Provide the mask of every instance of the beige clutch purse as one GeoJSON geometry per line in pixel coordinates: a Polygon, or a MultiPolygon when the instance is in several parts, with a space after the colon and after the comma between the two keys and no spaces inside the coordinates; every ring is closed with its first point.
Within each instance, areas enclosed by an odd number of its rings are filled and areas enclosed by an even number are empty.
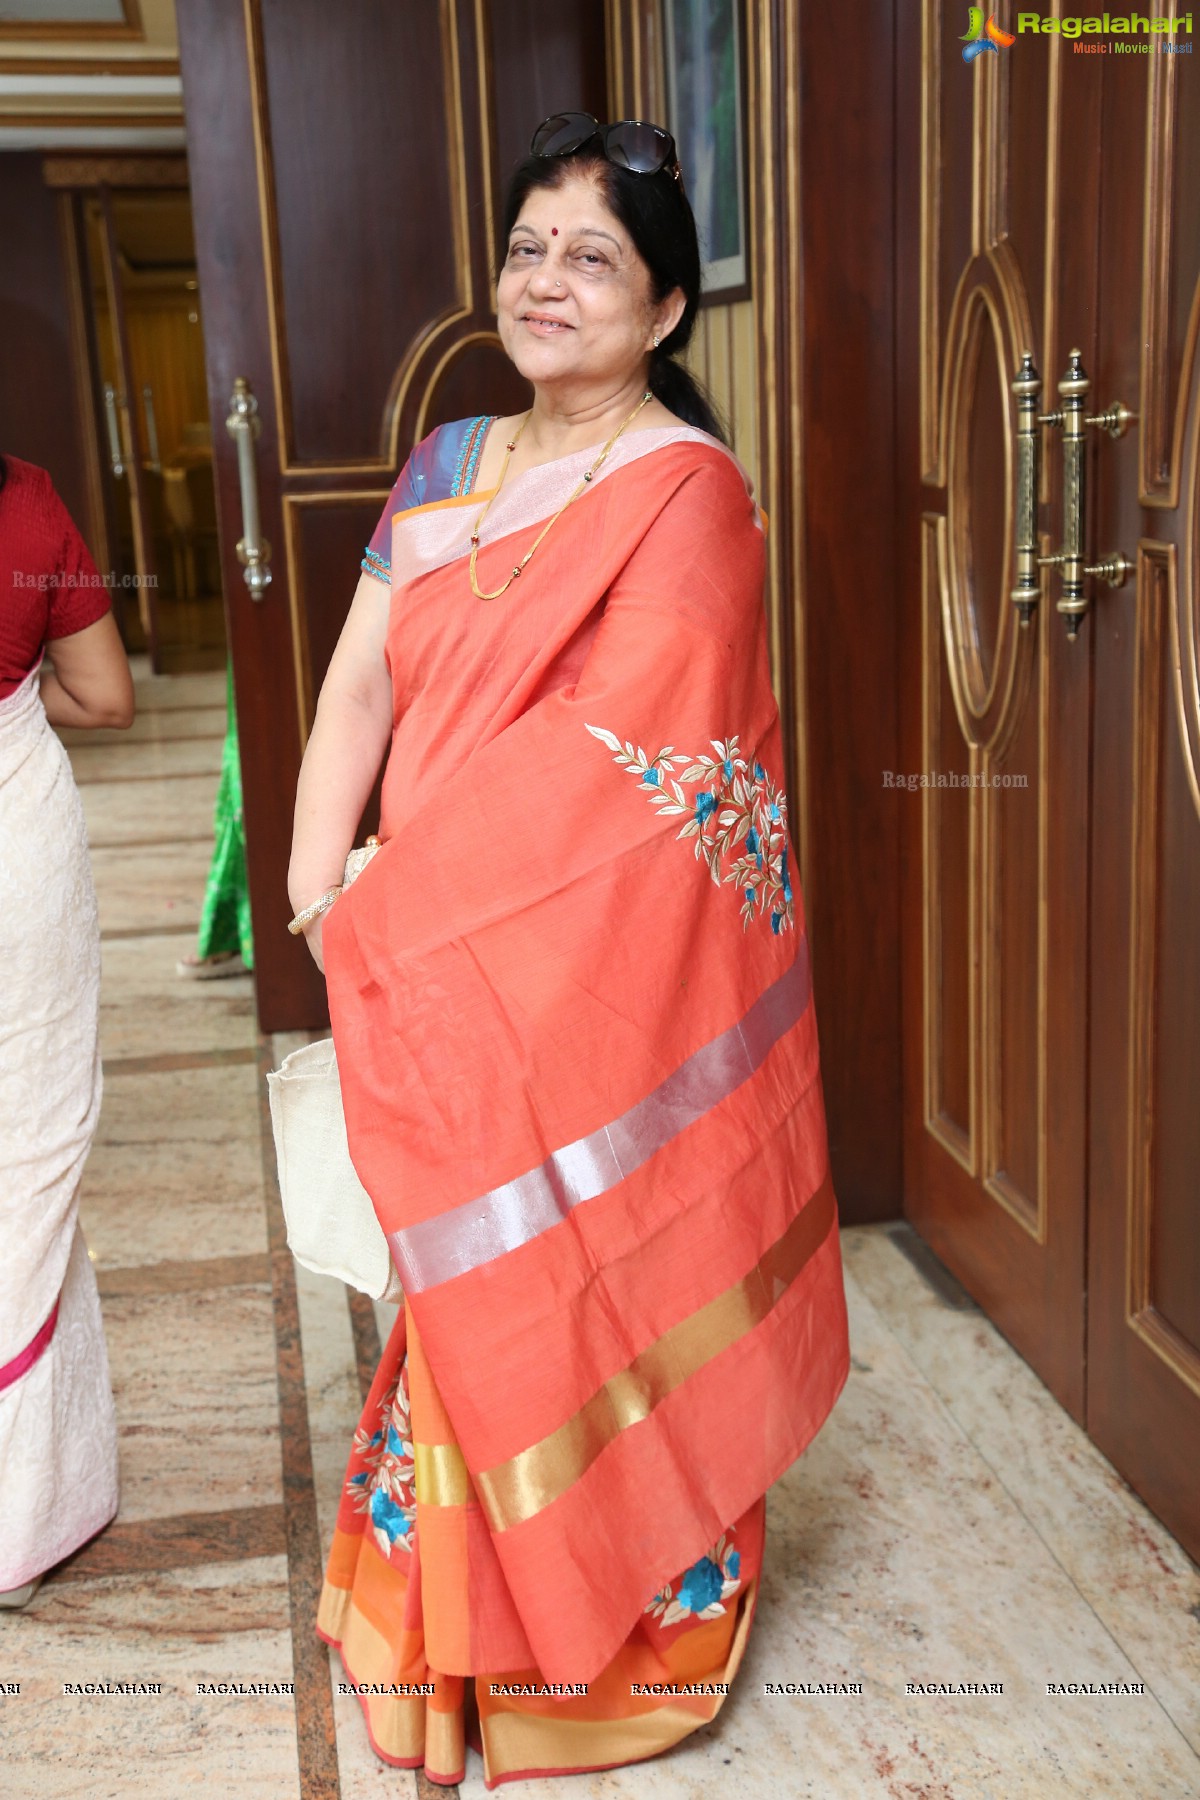
{"type": "MultiPolygon", "coordinates": [[[[337,1063],[332,1037],[295,1050],[267,1077],[272,1124],[288,1244],[297,1261],[313,1271],[337,1278],[376,1299],[399,1301],[404,1295],[386,1240],[369,1197],[358,1178],[349,1155],[337,1063]]],[[[350,885],[380,846],[376,840],[348,856],[343,886],[350,885]]]]}

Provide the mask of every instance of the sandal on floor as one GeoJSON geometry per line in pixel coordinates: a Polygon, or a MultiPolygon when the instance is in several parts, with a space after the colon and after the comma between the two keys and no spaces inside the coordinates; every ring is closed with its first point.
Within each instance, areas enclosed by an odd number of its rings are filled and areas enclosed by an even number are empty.
{"type": "Polygon", "coordinates": [[[221,952],[202,958],[192,953],[176,962],[176,972],[181,978],[197,980],[209,980],[243,975],[249,972],[241,955],[236,952],[221,952]]]}
{"type": "Polygon", "coordinates": [[[40,1587],[43,1578],[39,1573],[33,1580],[19,1588],[0,1592],[0,1609],[18,1610],[28,1605],[40,1587]]]}

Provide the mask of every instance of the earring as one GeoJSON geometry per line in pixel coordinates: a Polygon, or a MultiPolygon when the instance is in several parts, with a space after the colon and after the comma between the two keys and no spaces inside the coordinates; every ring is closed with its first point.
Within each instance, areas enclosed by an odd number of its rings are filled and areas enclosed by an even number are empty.
{"type": "Polygon", "coordinates": [[[660,333],[655,332],[653,340],[653,348],[658,349],[660,342],[660,333]]]}

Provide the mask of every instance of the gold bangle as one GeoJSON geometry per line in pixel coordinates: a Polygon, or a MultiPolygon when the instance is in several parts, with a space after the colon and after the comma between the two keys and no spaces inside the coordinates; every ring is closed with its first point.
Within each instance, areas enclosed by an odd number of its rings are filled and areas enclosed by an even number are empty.
{"type": "Polygon", "coordinates": [[[298,913],[289,923],[287,929],[293,935],[299,934],[307,924],[328,910],[334,903],[343,891],[342,886],[334,886],[329,889],[316,901],[298,913]]]}

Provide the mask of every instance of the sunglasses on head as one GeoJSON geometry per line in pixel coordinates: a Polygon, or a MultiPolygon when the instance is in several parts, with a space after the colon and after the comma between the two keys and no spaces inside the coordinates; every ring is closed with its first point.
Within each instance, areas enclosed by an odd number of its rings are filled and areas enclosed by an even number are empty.
{"type": "Polygon", "coordinates": [[[531,155],[547,157],[570,155],[597,139],[605,157],[616,166],[637,174],[651,175],[667,168],[675,180],[683,185],[674,138],[664,128],[647,122],[628,120],[602,125],[591,115],[579,111],[556,114],[544,121],[533,134],[530,149],[531,155]]]}

